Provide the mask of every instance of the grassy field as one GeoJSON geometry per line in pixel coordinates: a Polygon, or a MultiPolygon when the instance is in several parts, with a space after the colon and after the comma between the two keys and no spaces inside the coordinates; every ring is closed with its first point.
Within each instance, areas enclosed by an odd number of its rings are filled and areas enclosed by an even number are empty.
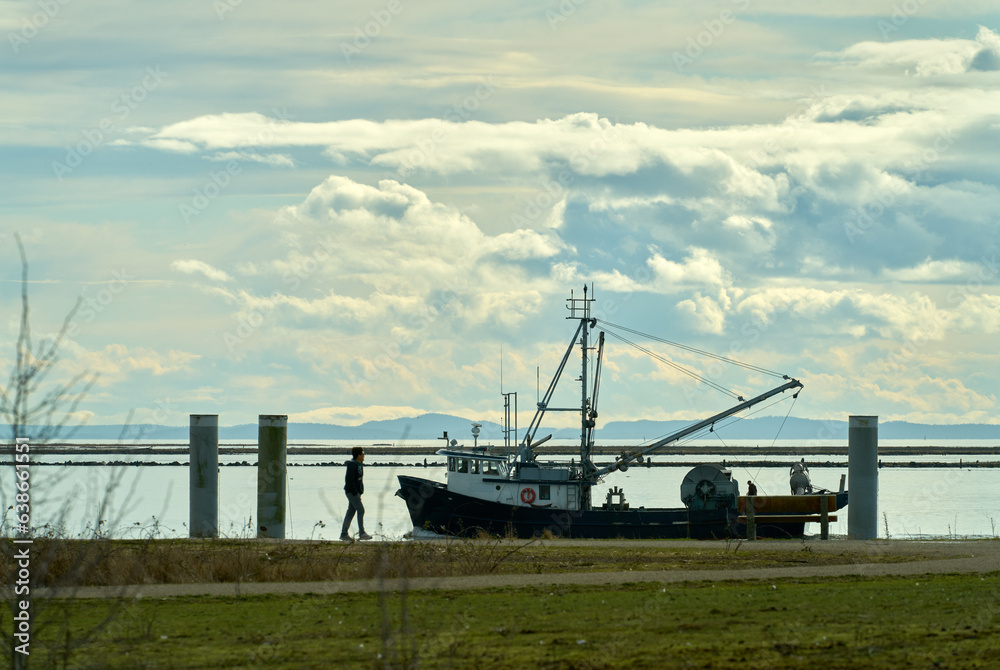
{"type": "Polygon", "coordinates": [[[123,602],[98,600],[54,601],[45,611],[44,621],[37,621],[32,660],[36,667],[165,668],[477,668],[790,668],[996,668],[1000,650],[1000,575],[944,575],[912,578],[855,578],[673,584],[628,584],[617,587],[566,587],[226,598],[186,597],[123,602]]]}
{"type": "MultiPolygon", "coordinates": [[[[220,597],[61,599],[37,602],[33,627],[33,667],[52,668],[451,668],[794,668],[820,663],[825,668],[991,668],[1000,656],[1000,575],[947,575],[911,578],[858,578],[739,581],[741,572],[764,568],[911,561],[924,556],[892,552],[890,543],[861,550],[793,540],[778,550],[752,548],[743,543],[572,543],[499,540],[374,543],[284,542],[244,539],[209,540],[161,539],[126,541],[39,539],[33,547],[33,570],[45,585],[72,585],[292,581],[343,581],[378,578],[614,571],[732,569],[734,581],[672,584],[651,583],[597,586],[220,597]]],[[[0,607],[0,628],[10,630],[10,610],[0,607]]],[[[15,567],[5,558],[7,575],[15,567]]]]}
{"type": "MultiPolygon", "coordinates": [[[[492,539],[381,543],[281,542],[252,539],[225,539],[205,541],[182,539],[120,540],[66,540],[37,539],[32,552],[45,567],[41,585],[102,585],[180,583],[358,580],[380,577],[440,577],[464,575],[691,569],[737,569],[909,561],[923,558],[916,555],[899,556],[889,552],[813,551],[814,543],[798,542],[794,551],[751,551],[745,543],[709,544],[692,541],[680,548],[595,542],[587,546],[492,539]]],[[[7,575],[11,552],[5,551],[0,566],[7,575]]]]}

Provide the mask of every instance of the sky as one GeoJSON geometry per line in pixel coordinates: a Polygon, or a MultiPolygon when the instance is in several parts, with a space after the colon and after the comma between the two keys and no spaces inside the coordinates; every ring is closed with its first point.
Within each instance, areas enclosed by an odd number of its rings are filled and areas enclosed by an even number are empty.
{"type": "MultiPolygon", "coordinates": [[[[565,299],[592,284],[597,318],[786,374],[806,385],[799,397],[762,409],[762,414],[843,421],[852,413],[933,424],[998,423],[1000,299],[997,258],[1000,235],[1000,7],[994,2],[850,1],[815,4],[756,0],[699,3],[579,0],[485,3],[392,0],[332,3],[207,0],[160,3],[3,0],[0,8],[0,373],[10,374],[19,315],[20,263],[14,235],[20,235],[29,260],[31,313],[35,341],[54,335],[77,302],[53,381],[91,372],[97,380],[72,418],[81,422],[187,424],[189,414],[219,414],[222,426],[255,422],[259,414],[288,414],[291,421],[348,424],[434,412],[499,421],[503,392],[517,392],[523,426],[569,343],[575,325],[565,319],[565,299]]],[[[611,337],[607,340],[599,420],[697,419],[731,406],[729,397],[611,337]]],[[[633,336],[660,356],[746,397],[775,386],[775,378],[694,357],[688,351],[633,336]]],[[[564,381],[567,403],[580,396],[574,367],[564,381]]]]}

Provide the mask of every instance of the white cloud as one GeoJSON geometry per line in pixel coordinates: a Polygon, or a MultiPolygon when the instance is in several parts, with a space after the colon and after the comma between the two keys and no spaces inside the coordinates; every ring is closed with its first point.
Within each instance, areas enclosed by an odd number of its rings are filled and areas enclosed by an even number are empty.
{"type": "Polygon", "coordinates": [[[957,308],[957,313],[954,319],[955,326],[964,332],[994,335],[1000,331],[1000,295],[977,293],[979,294],[966,295],[957,308]]]}
{"type": "Polygon", "coordinates": [[[212,266],[202,261],[194,259],[177,259],[170,265],[175,270],[188,274],[199,273],[215,281],[228,282],[232,279],[227,273],[212,266]]]}
{"type": "Polygon", "coordinates": [[[681,301],[677,305],[681,312],[689,315],[694,321],[698,329],[708,333],[719,334],[724,333],[725,316],[729,303],[723,291],[718,299],[703,295],[697,291],[692,298],[681,301]]]}
{"type": "Polygon", "coordinates": [[[977,266],[970,262],[954,260],[933,260],[929,258],[915,267],[894,269],[885,269],[881,272],[885,278],[893,281],[916,282],[939,282],[975,276],[977,266]]]}
{"type": "MultiPolygon", "coordinates": [[[[233,307],[238,323],[260,322],[246,346],[264,346],[284,328],[303,336],[297,322],[314,324],[318,321],[352,334],[374,330],[393,341],[410,343],[426,335],[426,329],[453,322],[518,324],[536,312],[542,302],[542,289],[550,286],[549,265],[574,252],[552,231],[542,233],[521,229],[490,235],[457,209],[431,201],[425,192],[388,179],[371,186],[333,175],[311,191],[301,204],[284,208],[276,219],[281,242],[255,250],[253,259],[241,260],[240,286],[226,274],[201,261],[175,261],[173,268],[229,283],[229,287],[210,284],[200,287],[208,294],[220,297],[233,307]]],[[[355,361],[371,374],[373,364],[353,354],[336,353],[335,359],[346,365],[355,361]]],[[[313,342],[326,350],[327,343],[313,342]]]]}
{"type": "Polygon", "coordinates": [[[295,167],[295,162],[288,154],[270,153],[263,154],[255,152],[235,151],[223,151],[208,156],[209,160],[216,161],[244,161],[255,162],[276,167],[295,167]]]}
{"type": "Polygon", "coordinates": [[[662,291],[671,292],[694,286],[724,286],[731,283],[731,279],[718,259],[708,249],[694,248],[689,255],[680,262],[672,261],[665,258],[657,251],[653,250],[647,264],[653,273],[653,284],[662,291]]]}
{"type": "Polygon", "coordinates": [[[818,54],[819,59],[835,63],[839,62],[867,69],[881,69],[897,71],[924,77],[928,76],[961,74],[973,70],[1000,70],[1000,35],[982,25],[975,40],[953,39],[916,39],[885,42],[860,42],[840,52],[818,54]]]}
{"type": "Polygon", "coordinates": [[[864,317],[870,319],[864,325],[880,332],[883,337],[895,339],[915,338],[941,340],[955,315],[937,306],[928,296],[916,292],[907,296],[870,292],[862,289],[840,290],[828,290],[806,287],[774,287],[750,291],[736,305],[735,312],[751,315],[757,323],[767,326],[779,315],[792,316],[797,319],[822,320],[836,308],[849,305],[855,312],[839,320],[840,327],[858,325],[857,319],[864,317]]]}
{"type": "MultiPolygon", "coordinates": [[[[0,135],[41,165],[96,144],[54,191],[50,180],[12,170],[5,197],[16,214],[4,228],[44,231],[32,239],[40,309],[114,294],[113,302],[91,304],[78,343],[125,398],[190,392],[194,398],[251,413],[260,397],[282,395],[295,415],[352,419],[411,410],[494,407],[496,386],[489,375],[501,341],[517,352],[521,390],[533,387],[535,364],[559,356],[564,292],[591,281],[621,322],[633,317],[709,348],[755,339],[763,365],[805,366],[824,397],[806,411],[826,413],[864,399],[880,414],[908,415],[907,395],[926,393],[920,415],[984,416],[999,363],[990,355],[1000,322],[996,277],[982,277],[979,258],[995,253],[998,173],[995,150],[998,34],[975,26],[993,7],[981,1],[920,6],[920,15],[881,43],[871,5],[853,1],[788,9],[770,0],[742,15],[682,73],[669,61],[715,14],[701,6],[585,4],[554,32],[537,12],[519,15],[488,7],[471,22],[441,4],[402,14],[357,60],[330,66],[330,36],[349,36],[364,10],[330,19],[243,3],[222,31],[196,7],[147,8],[159,25],[185,25],[186,42],[153,41],[175,71],[124,115],[109,115],[110,104],[138,85],[131,14],[96,11],[76,22],[53,21],[24,51],[23,63],[45,51],[53,66],[38,78],[13,69],[4,80],[10,111],[0,135]],[[173,214],[205,176],[205,160],[236,160],[246,168],[198,215],[197,231],[208,242],[192,252],[190,230],[173,214]],[[79,44],[112,69],[88,78],[79,44]],[[851,370],[878,368],[861,397],[851,370]],[[903,365],[879,360],[911,344],[918,349],[903,365]],[[109,283],[122,258],[136,281],[109,283]],[[245,332],[233,353],[221,337],[245,332]],[[293,114],[266,112],[276,101],[287,103],[293,114]],[[485,79],[497,94],[474,97],[485,79]],[[267,362],[257,371],[243,369],[247,359],[267,362]],[[850,21],[819,21],[815,16],[860,17],[850,21]],[[865,224],[848,236],[847,223],[865,224]]],[[[618,372],[633,383],[621,396],[607,395],[608,410],[636,415],[650,377],[623,357],[618,372]]],[[[662,402],[671,415],[691,414],[693,407],[662,402]]]]}
{"type": "Polygon", "coordinates": [[[415,407],[401,406],[382,406],[375,405],[363,407],[323,407],[288,415],[290,421],[301,423],[326,423],[349,426],[356,426],[371,421],[378,421],[419,416],[426,411],[415,407]]]}
{"type": "Polygon", "coordinates": [[[332,262],[322,264],[318,271],[349,274],[384,294],[425,295],[434,287],[450,286],[461,293],[473,282],[487,277],[496,282],[497,264],[507,260],[550,259],[566,248],[556,236],[521,229],[493,236],[485,235],[474,222],[456,209],[432,202],[424,192],[392,180],[382,180],[376,188],[334,175],[312,191],[302,204],[285,209],[283,226],[297,239],[295,252],[307,256],[314,255],[321,240],[332,240],[325,250],[332,262]]]}
{"type": "Polygon", "coordinates": [[[75,344],[68,345],[73,354],[72,366],[77,369],[98,375],[98,384],[104,386],[121,382],[129,378],[130,373],[141,372],[148,372],[156,376],[177,372],[187,369],[191,363],[201,358],[200,354],[171,350],[164,354],[145,347],[130,347],[118,343],[106,345],[102,350],[88,351],[75,344]]]}

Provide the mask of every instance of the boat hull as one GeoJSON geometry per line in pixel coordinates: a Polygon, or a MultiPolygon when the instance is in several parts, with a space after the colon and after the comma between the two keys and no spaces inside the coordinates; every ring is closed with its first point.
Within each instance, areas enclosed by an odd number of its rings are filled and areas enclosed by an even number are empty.
{"type": "MultiPolygon", "coordinates": [[[[717,539],[745,537],[745,525],[737,523],[737,509],[696,510],[685,508],[666,508],[594,509],[583,511],[573,511],[543,506],[516,506],[484,500],[449,491],[444,483],[399,474],[400,489],[396,494],[405,501],[414,527],[443,534],[471,536],[482,532],[501,536],[510,535],[522,538],[541,536],[547,532],[554,536],[571,538],[678,539],[717,539]]],[[[757,524],[758,537],[802,537],[805,523],[757,524]]]]}

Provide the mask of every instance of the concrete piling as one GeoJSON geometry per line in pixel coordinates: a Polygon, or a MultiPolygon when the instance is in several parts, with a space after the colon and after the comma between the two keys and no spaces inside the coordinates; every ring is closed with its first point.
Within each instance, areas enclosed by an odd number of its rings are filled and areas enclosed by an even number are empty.
{"type": "Polygon", "coordinates": [[[192,415],[190,417],[189,448],[189,535],[193,538],[218,538],[218,415],[192,415]]]}
{"type": "Polygon", "coordinates": [[[876,539],[878,531],[878,416],[849,416],[848,451],[848,488],[849,492],[848,511],[848,534],[851,539],[865,540],[876,539]]]}
{"type": "Polygon", "coordinates": [[[285,539],[286,495],[287,415],[259,415],[258,444],[258,493],[257,497],[258,537],[285,539]]]}

